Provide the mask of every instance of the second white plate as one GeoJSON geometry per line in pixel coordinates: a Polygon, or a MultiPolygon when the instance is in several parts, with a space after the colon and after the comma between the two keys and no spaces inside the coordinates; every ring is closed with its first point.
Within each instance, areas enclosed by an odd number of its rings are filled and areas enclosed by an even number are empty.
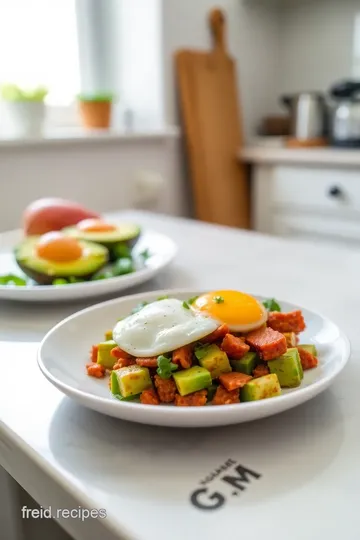
{"type": "MultiPolygon", "coordinates": [[[[26,302],[37,302],[64,301],[91,298],[122,291],[150,280],[171,263],[176,255],[177,249],[176,245],[169,237],[151,230],[145,230],[135,248],[136,254],[148,249],[150,255],[143,268],[133,273],[117,277],[96,281],[92,281],[74,284],[55,286],[51,285],[45,286],[30,285],[21,287],[0,285],[0,299],[5,299],[26,302]]],[[[14,273],[16,275],[22,275],[13,257],[13,249],[21,239],[21,231],[17,230],[0,234],[0,274],[14,273]]]]}

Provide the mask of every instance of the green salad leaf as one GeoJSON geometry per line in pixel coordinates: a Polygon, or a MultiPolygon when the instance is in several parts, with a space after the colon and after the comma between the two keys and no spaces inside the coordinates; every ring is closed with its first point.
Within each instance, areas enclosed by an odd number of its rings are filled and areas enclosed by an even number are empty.
{"type": "Polygon", "coordinates": [[[0,276],[0,285],[25,286],[27,285],[27,282],[25,278],[20,277],[13,274],[8,274],[6,275],[0,276]]]}
{"type": "Polygon", "coordinates": [[[158,366],[157,370],[157,374],[163,379],[170,379],[172,375],[173,372],[177,371],[178,367],[176,364],[172,363],[170,358],[164,355],[160,355],[157,360],[158,366]]]}
{"type": "Polygon", "coordinates": [[[67,285],[69,283],[67,279],[63,278],[58,278],[54,280],[53,279],[52,285],[56,286],[63,285],[67,285]]]}
{"type": "Polygon", "coordinates": [[[131,258],[131,250],[127,244],[123,243],[118,243],[111,250],[113,254],[115,259],[124,258],[131,258]]]}
{"type": "Polygon", "coordinates": [[[273,299],[268,299],[263,302],[264,307],[269,311],[274,311],[281,312],[281,308],[277,301],[276,300],[272,298],[273,299]]]}

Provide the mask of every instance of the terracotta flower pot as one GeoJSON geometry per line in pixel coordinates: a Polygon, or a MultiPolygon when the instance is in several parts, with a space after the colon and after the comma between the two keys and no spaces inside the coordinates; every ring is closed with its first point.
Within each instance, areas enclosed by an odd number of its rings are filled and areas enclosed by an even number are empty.
{"type": "Polygon", "coordinates": [[[79,110],[82,123],[85,128],[94,129],[109,129],[111,122],[111,118],[112,102],[108,100],[109,101],[92,100],[79,100],[79,110]]]}

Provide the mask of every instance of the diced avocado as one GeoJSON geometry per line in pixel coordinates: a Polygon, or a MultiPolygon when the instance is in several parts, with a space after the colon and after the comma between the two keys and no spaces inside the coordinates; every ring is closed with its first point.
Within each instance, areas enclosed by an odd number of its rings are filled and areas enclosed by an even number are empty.
{"type": "Polygon", "coordinates": [[[197,356],[199,361],[200,366],[201,366],[210,372],[212,379],[216,379],[223,373],[231,372],[232,370],[227,354],[220,349],[217,345],[212,344],[203,349],[203,354],[199,355],[202,357],[197,356]]]}
{"type": "Polygon", "coordinates": [[[124,398],[137,395],[147,389],[153,387],[148,368],[141,367],[137,365],[132,365],[127,367],[121,368],[112,372],[111,377],[111,392],[115,395],[119,394],[124,398]]]}
{"type": "Polygon", "coordinates": [[[318,356],[318,353],[315,345],[311,344],[307,344],[303,345],[304,344],[300,344],[297,346],[305,350],[311,354],[316,357],[318,356]]]}
{"type": "Polygon", "coordinates": [[[270,398],[275,397],[281,395],[281,389],[280,384],[278,378],[276,374],[270,374],[265,376],[254,379],[250,381],[241,389],[240,393],[241,397],[240,400],[244,402],[261,400],[270,398]]]}
{"type": "Polygon", "coordinates": [[[107,249],[98,244],[80,240],[77,242],[81,248],[81,256],[75,260],[69,261],[52,261],[39,256],[37,249],[38,244],[42,237],[38,236],[31,236],[22,241],[14,250],[15,258],[18,265],[25,274],[41,285],[51,285],[55,282],[59,284],[61,283],[65,285],[64,280],[73,283],[89,279],[107,264],[109,256],[107,249]]]}
{"type": "Polygon", "coordinates": [[[248,375],[252,375],[252,373],[256,366],[259,364],[260,360],[255,352],[249,352],[240,359],[231,359],[230,362],[231,366],[234,371],[243,373],[248,375]]]}
{"type": "Polygon", "coordinates": [[[211,375],[209,371],[203,367],[197,366],[190,367],[191,368],[174,373],[173,376],[177,389],[181,396],[184,396],[209,387],[212,383],[211,375]]]}
{"type": "Polygon", "coordinates": [[[293,353],[297,360],[300,373],[301,380],[303,380],[304,376],[304,373],[301,361],[300,355],[297,348],[293,348],[295,349],[288,349],[288,351],[287,352],[295,350],[296,352],[297,350],[297,354],[295,353],[293,353]]]}
{"type": "Polygon", "coordinates": [[[116,358],[111,355],[111,350],[117,346],[116,342],[112,340],[109,340],[98,344],[98,348],[97,363],[103,366],[108,369],[112,369],[116,362],[116,358]]]}
{"type": "Polygon", "coordinates": [[[290,347],[288,348],[296,347],[296,334],[293,332],[286,332],[288,333],[284,333],[285,339],[286,337],[287,347],[290,347]]]}
{"type": "Polygon", "coordinates": [[[289,349],[285,354],[271,361],[267,362],[271,374],[277,374],[281,387],[290,388],[298,387],[301,383],[302,375],[300,368],[301,363],[298,351],[296,348],[289,349]]]}
{"type": "Polygon", "coordinates": [[[113,339],[113,334],[112,330],[109,330],[105,332],[105,340],[108,341],[113,339]]]}

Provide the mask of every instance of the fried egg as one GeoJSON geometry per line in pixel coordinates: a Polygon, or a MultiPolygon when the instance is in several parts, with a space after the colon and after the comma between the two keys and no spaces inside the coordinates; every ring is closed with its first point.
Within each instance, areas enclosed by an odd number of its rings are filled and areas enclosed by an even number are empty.
{"type": "Polygon", "coordinates": [[[219,322],[206,313],[197,312],[189,308],[188,304],[177,299],[164,299],[149,304],[136,313],[118,322],[113,331],[113,339],[122,350],[136,357],[152,357],[169,352],[198,340],[208,335],[220,326],[219,322]]]}
{"type": "Polygon", "coordinates": [[[211,291],[200,296],[192,303],[192,309],[196,312],[208,316],[222,324],[227,324],[230,330],[236,332],[248,332],[256,329],[263,325],[267,319],[267,312],[263,305],[253,297],[247,294],[238,291],[228,290],[211,291]]]}

